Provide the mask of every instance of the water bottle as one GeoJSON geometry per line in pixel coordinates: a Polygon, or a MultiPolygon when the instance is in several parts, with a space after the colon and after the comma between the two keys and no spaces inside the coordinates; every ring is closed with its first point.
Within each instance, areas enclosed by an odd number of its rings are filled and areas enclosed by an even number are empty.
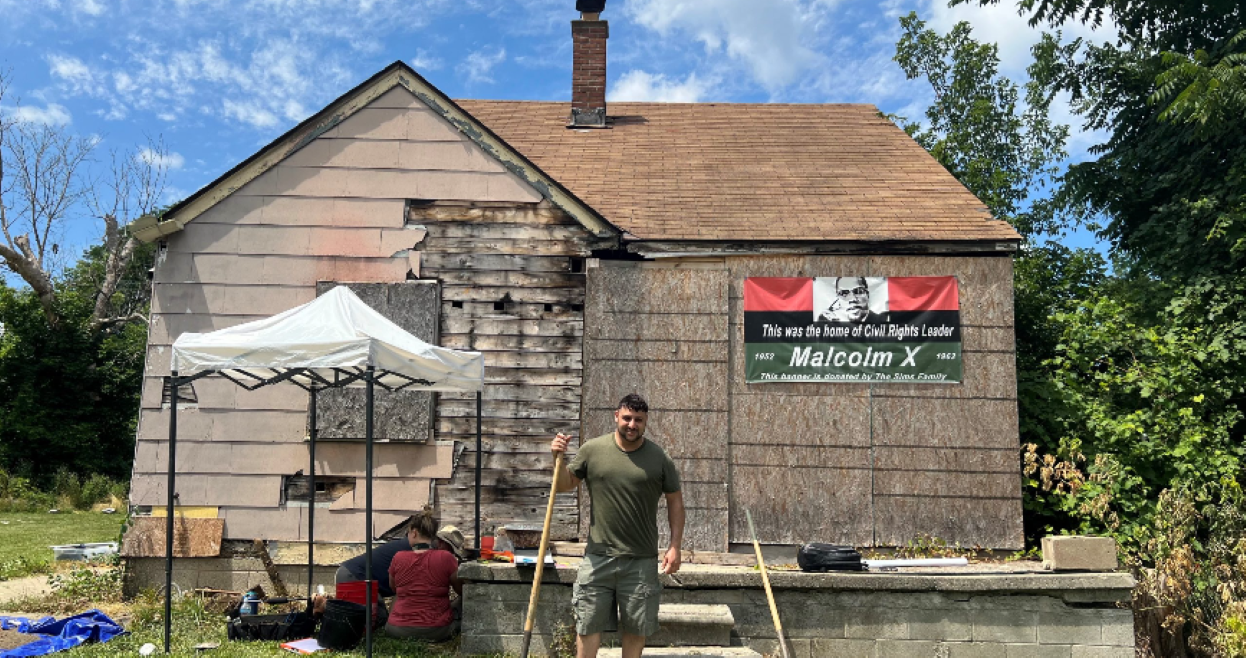
{"type": "Polygon", "coordinates": [[[244,595],[239,612],[240,615],[258,615],[260,606],[260,599],[255,589],[250,589],[244,595]]]}

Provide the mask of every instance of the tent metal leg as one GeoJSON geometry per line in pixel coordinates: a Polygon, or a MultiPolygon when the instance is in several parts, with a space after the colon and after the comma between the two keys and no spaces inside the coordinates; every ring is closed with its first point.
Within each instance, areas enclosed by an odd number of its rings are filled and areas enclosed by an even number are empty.
{"type": "Polygon", "coordinates": [[[475,475],[475,543],[478,550],[481,545],[481,488],[483,455],[482,450],[482,391],[476,391],[476,452],[475,475]]]}
{"type": "Polygon", "coordinates": [[[179,401],[179,379],[177,371],[173,371],[168,379],[170,386],[169,447],[167,473],[166,541],[165,589],[164,612],[164,654],[170,653],[171,635],[171,596],[173,581],[173,561],[175,482],[177,425],[177,412],[179,401]]]}
{"type": "Polygon", "coordinates": [[[365,439],[366,443],[365,454],[366,505],[365,524],[365,571],[366,609],[365,638],[367,658],[372,658],[373,640],[373,585],[372,563],[373,483],[374,396],[375,367],[367,365],[366,396],[365,439]]]}
{"type": "Polygon", "coordinates": [[[309,407],[310,424],[309,433],[309,449],[308,520],[308,533],[307,595],[310,606],[313,595],[314,560],[315,512],[316,490],[316,444],[318,431],[317,418],[317,389],[312,388],[310,392],[309,407]]]}

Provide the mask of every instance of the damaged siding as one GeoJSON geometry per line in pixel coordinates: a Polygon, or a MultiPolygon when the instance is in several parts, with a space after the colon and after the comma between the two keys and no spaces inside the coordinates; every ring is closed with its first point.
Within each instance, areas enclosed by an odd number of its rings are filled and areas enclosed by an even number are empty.
{"type": "MultiPolygon", "coordinates": [[[[510,523],[541,523],[548,495],[551,460],[547,445],[555,432],[579,433],[583,322],[585,293],[584,262],[594,249],[604,245],[566,213],[548,205],[483,204],[411,206],[408,222],[429,232],[420,252],[422,275],[441,281],[441,345],[484,352],[486,386],[483,394],[482,531],[510,523]]],[[[439,394],[437,408],[437,440],[462,442],[467,448],[452,480],[436,485],[436,498],[444,518],[469,530],[474,513],[474,486],[476,414],[475,395],[439,394]]],[[[556,497],[552,533],[557,540],[576,536],[577,510],[574,491],[556,497]]]]}
{"type": "MultiPolygon", "coordinates": [[[[158,456],[167,447],[168,411],[162,403],[162,378],[169,374],[170,345],[180,333],[211,331],[266,317],[315,299],[318,281],[400,283],[415,275],[412,257],[425,232],[405,221],[408,199],[448,199],[519,204],[539,203],[541,197],[402,88],[394,88],[198,216],[181,231],[167,237],[167,247],[154,272],[152,312],[133,481],[137,505],[164,504],[164,463],[158,456]]],[[[280,502],[284,476],[306,468],[307,394],[293,385],[278,385],[251,392],[212,378],[194,382],[197,404],[179,406],[178,470],[191,476],[178,484],[179,504],[218,506],[226,538],[296,540],[306,535],[305,508],[280,502]]],[[[406,484],[377,483],[376,532],[389,528],[430,499],[432,478],[447,478],[452,470],[453,449],[433,444],[378,446],[378,478],[395,478],[406,484]]],[[[363,514],[351,501],[335,501],[336,508],[317,514],[317,537],[329,541],[356,541],[364,535],[363,514]]],[[[325,475],[363,469],[363,446],[337,443],[342,455],[324,463],[325,475]]]]}

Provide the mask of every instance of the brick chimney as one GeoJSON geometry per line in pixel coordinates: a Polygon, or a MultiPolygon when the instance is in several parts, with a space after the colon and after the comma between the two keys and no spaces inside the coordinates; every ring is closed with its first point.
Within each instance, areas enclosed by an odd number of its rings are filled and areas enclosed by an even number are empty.
{"type": "Polygon", "coordinates": [[[581,12],[581,20],[572,20],[573,52],[573,68],[571,113],[569,127],[606,128],[606,43],[608,36],[608,22],[599,19],[599,13],[581,12]]]}

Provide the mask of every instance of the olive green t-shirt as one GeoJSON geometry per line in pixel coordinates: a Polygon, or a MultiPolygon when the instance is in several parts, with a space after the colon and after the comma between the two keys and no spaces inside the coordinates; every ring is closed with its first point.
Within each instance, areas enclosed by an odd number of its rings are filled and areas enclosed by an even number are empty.
{"type": "Polygon", "coordinates": [[[630,453],[620,450],[612,433],[591,440],[582,445],[569,467],[571,472],[587,484],[592,504],[589,538],[586,553],[595,555],[653,557],[658,556],[658,532],[656,519],[659,500],[663,494],[681,491],[681,482],[674,463],[661,447],[646,439],[640,448],[630,453]]]}

